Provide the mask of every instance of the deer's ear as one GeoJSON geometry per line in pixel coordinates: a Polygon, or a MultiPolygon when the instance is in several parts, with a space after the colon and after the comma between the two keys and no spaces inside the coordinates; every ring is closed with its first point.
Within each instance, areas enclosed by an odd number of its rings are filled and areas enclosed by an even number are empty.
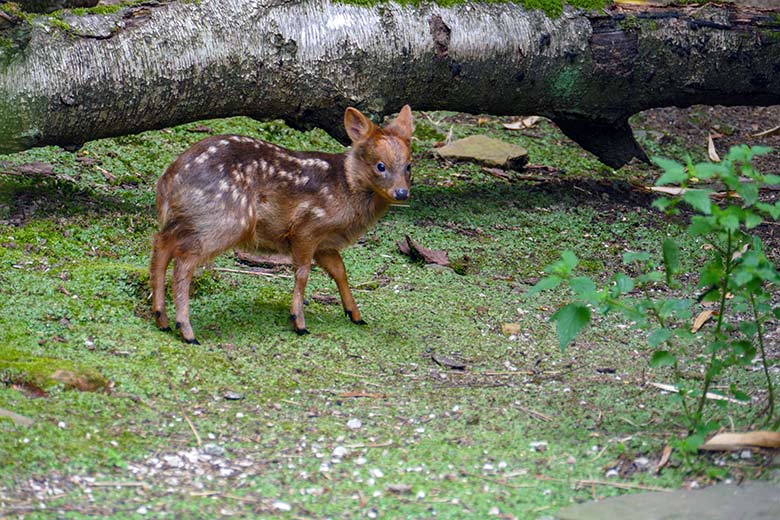
{"type": "Polygon", "coordinates": [[[409,141],[411,138],[414,131],[413,120],[411,109],[409,105],[405,105],[394,120],[386,126],[385,130],[396,135],[404,140],[409,141]]]}
{"type": "Polygon", "coordinates": [[[363,114],[358,110],[352,107],[348,107],[345,112],[344,123],[347,134],[353,143],[356,143],[364,140],[371,134],[374,129],[373,123],[363,114]]]}

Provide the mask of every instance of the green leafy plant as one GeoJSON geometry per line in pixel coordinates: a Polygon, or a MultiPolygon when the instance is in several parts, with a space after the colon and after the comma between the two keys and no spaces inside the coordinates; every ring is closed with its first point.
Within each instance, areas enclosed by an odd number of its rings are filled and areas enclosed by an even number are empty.
{"type": "MultiPolygon", "coordinates": [[[[706,434],[719,427],[719,422],[705,414],[708,396],[714,394],[713,384],[728,368],[749,365],[760,354],[768,397],[766,407],[761,414],[772,429],[780,428],[773,382],[766,359],[765,339],[767,322],[780,318],[780,306],[772,302],[772,293],[780,284],[780,273],[766,255],[761,241],[753,230],[766,220],[777,220],[780,215],[780,202],[770,204],[759,200],[760,187],[780,184],[780,176],[763,174],[753,166],[753,157],[772,151],[765,147],[742,146],[733,147],[721,163],[682,164],[665,158],[653,159],[663,172],[656,185],[678,184],[680,188],[674,196],[657,199],[653,205],[668,214],[679,214],[683,203],[694,210],[686,230],[689,235],[706,241],[709,259],[700,267],[695,286],[682,281],[681,257],[684,253],[677,242],[668,238],[662,244],[660,258],[648,252],[626,252],[622,259],[627,271],[614,274],[606,286],[599,288],[590,277],[576,275],[578,259],[572,251],[563,251],[560,260],[544,268],[547,274],[529,291],[531,295],[566,284],[573,295],[573,301],[561,307],[553,316],[561,348],[565,349],[591,321],[593,314],[622,313],[635,328],[646,332],[648,344],[653,350],[650,360],[651,367],[671,367],[677,392],[672,396],[680,403],[689,433],[681,448],[689,452],[701,445],[706,434]],[[684,376],[683,365],[692,361],[703,362],[705,370],[703,380],[692,382],[684,376]],[[714,324],[704,327],[692,327],[694,308],[699,304],[706,306],[702,318],[712,316],[714,324]],[[694,187],[706,180],[712,185],[725,185],[723,201],[713,202],[713,189],[694,187]]],[[[748,400],[750,396],[732,384],[729,392],[733,400],[748,400]]],[[[716,400],[717,405],[725,406],[726,400],[716,400]]]]}

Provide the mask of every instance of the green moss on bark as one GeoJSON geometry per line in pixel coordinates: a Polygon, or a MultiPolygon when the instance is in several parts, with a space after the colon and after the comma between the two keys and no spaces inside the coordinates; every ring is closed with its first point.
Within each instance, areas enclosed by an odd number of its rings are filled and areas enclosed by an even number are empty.
{"type": "MultiPolygon", "coordinates": [[[[543,10],[549,17],[558,17],[563,11],[564,5],[569,5],[573,7],[585,9],[597,9],[602,8],[612,3],[611,0],[499,0],[481,0],[478,2],[470,2],[470,0],[436,0],[432,2],[438,5],[448,7],[468,3],[516,3],[530,9],[543,10]]],[[[387,3],[385,0],[336,0],[342,3],[355,5],[370,6],[387,3]]],[[[403,5],[420,5],[426,3],[424,0],[396,0],[396,3],[403,5]]]]}

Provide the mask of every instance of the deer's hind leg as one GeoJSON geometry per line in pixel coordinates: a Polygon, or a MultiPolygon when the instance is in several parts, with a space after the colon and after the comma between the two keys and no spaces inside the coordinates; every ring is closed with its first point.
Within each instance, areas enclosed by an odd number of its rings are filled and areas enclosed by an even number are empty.
{"type": "Polygon", "coordinates": [[[175,245],[174,240],[161,232],[154,236],[152,252],[150,264],[150,283],[152,294],[152,311],[154,315],[157,326],[160,330],[169,331],[170,327],[165,308],[165,295],[166,289],[165,284],[167,268],[172,258],[175,245]]]}

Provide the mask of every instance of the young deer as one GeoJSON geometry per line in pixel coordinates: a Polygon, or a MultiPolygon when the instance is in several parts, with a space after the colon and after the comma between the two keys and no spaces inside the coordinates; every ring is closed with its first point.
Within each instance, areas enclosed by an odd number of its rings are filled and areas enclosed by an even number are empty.
{"type": "Polygon", "coordinates": [[[408,200],[410,187],[410,141],[413,131],[411,108],[407,104],[394,121],[383,127],[377,127],[358,110],[350,107],[345,112],[345,128],[354,146],[344,154],[291,151],[257,139],[232,135],[210,137],[195,144],[176,159],[158,181],[156,198],[160,228],[154,239],[150,270],[152,309],[160,330],[170,330],[165,308],[165,277],[168,264],[174,258],[173,281],[176,311],[175,323],[187,343],[198,344],[189,321],[189,294],[191,279],[196,266],[232,247],[290,255],[294,268],[294,285],[290,316],[295,331],[300,335],[307,334],[303,310],[304,292],[313,259],[336,281],[346,315],[356,324],[364,324],[348,284],[345,268],[339,251],[359,238],[392,204],[408,200]]]}

